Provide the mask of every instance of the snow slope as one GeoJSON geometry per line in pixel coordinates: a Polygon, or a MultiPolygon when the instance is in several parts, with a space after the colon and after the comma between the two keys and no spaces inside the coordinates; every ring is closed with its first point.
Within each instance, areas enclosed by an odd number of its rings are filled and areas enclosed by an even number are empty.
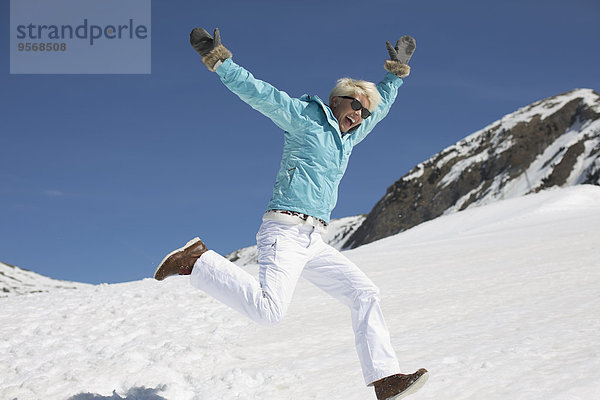
{"type": "MultiPolygon", "coordinates": [[[[380,287],[393,343],[406,372],[425,366],[432,374],[424,388],[409,399],[492,400],[587,400],[600,398],[600,259],[600,187],[583,185],[507,200],[441,217],[405,232],[346,252],[380,287]]],[[[0,298],[0,399],[212,399],[336,399],[353,400],[374,399],[372,388],[364,387],[354,349],[348,313],[343,306],[302,280],[287,318],[280,326],[269,328],[256,325],[190,287],[186,277],[175,277],[159,283],[151,280],[0,298]]]]}
{"type": "Polygon", "coordinates": [[[4,297],[28,293],[46,292],[57,289],[74,289],[88,286],[87,284],[63,281],[46,277],[31,271],[14,266],[10,264],[0,262],[0,297],[4,297]]]}

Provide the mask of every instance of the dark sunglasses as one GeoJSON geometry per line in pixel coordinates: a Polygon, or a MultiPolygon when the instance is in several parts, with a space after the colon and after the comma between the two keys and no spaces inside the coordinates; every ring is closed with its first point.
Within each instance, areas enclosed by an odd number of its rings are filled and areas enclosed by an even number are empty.
{"type": "Polygon", "coordinates": [[[358,99],[352,97],[346,96],[338,96],[345,99],[350,99],[352,100],[351,104],[351,108],[356,111],[361,109],[361,115],[362,119],[364,119],[368,118],[371,114],[371,113],[368,109],[364,107],[358,99]]]}

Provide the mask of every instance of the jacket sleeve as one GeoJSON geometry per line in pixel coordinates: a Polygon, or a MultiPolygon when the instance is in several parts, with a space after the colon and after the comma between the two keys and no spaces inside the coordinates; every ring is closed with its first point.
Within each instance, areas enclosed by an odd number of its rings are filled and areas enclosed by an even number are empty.
{"type": "Polygon", "coordinates": [[[377,88],[382,98],[382,99],[377,108],[370,117],[365,120],[352,136],[354,141],[353,145],[359,144],[388,113],[396,98],[398,89],[403,83],[402,79],[388,72],[382,81],[377,84],[377,88]]]}
{"type": "Polygon", "coordinates": [[[279,90],[268,83],[255,78],[251,73],[242,67],[234,63],[231,59],[227,59],[218,67],[216,71],[224,85],[242,100],[261,113],[270,119],[279,127],[285,131],[297,130],[299,123],[304,123],[306,118],[301,114],[308,104],[300,99],[290,97],[287,93],[279,90]]]}

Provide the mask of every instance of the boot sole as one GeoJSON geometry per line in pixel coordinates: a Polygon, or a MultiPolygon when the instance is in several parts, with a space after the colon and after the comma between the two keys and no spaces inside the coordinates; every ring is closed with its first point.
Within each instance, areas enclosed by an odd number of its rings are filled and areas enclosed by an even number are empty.
{"type": "Polygon", "coordinates": [[[429,373],[427,372],[426,372],[415,381],[408,389],[403,392],[391,397],[390,397],[385,400],[399,400],[417,392],[425,384],[429,377],[429,373]]]}
{"type": "Polygon", "coordinates": [[[166,256],[164,258],[159,265],[155,271],[154,275],[154,279],[157,279],[157,275],[159,271],[167,260],[168,259],[172,256],[177,253],[185,250],[200,241],[200,238],[196,237],[188,242],[182,247],[175,250],[171,252],[166,256]]]}

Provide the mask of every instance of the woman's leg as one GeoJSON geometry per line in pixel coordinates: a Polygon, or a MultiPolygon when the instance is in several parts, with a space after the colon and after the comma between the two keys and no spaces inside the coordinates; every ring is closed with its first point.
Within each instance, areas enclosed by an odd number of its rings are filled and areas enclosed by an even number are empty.
{"type": "Polygon", "coordinates": [[[316,256],[310,260],[304,268],[303,275],[308,280],[345,304],[350,308],[357,352],[362,368],[365,383],[369,385],[378,380],[400,372],[397,358],[391,344],[389,332],[380,307],[379,290],[367,276],[353,263],[338,251],[321,241],[316,256]]]}
{"type": "Polygon", "coordinates": [[[257,235],[258,258],[260,266],[259,280],[225,258],[213,251],[206,252],[196,262],[191,274],[191,282],[194,287],[202,290],[216,299],[259,323],[267,325],[274,324],[282,320],[289,306],[297,282],[308,259],[312,228],[305,225],[288,225],[273,221],[264,221],[257,235]]]}

